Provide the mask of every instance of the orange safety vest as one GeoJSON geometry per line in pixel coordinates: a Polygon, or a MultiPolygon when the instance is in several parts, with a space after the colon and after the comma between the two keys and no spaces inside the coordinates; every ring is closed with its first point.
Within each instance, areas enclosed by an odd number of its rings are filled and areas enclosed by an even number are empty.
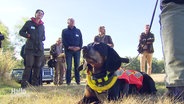
{"type": "Polygon", "coordinates": [[[120,77],[119,75],[118,78],[118,79],[122,79],[126,80],[127,83],[136,85],[136,86],[139,90],[142,86],[143,80],[143,76],[140,72],[133,70],[125,70],[120,77]]]}

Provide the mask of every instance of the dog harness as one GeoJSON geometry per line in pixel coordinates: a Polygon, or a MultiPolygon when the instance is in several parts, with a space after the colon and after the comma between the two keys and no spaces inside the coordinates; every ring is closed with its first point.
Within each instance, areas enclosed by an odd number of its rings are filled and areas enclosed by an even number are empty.
{"type": "Polygon", "coordinates": [[[91,89],[94,89],[92,90],[99,92],[97,93],[101,93],[109,89],[114,85],[118,78],[117,76],[113,75],[110,77],[108,77],[108,73],[105,77],[101,78],[97,79],[98,80],[93,80],[92,77],[92,73],[90,72],[87,76],[87,83],[91,89]]]}
{"type": "Polygon", "coordinates": [[[99,93],[100,93],[104,92],[108,90],[115,84],[118,79],[124,79],[127,83],[136,85],[136,86],[139,90],[142,86],[143,76],[140,72],[133,70],[125,70],[121,68],[120,68],[115,72],[114,73],[114,74],[109,77],[109,74],[111,73],[107,72],[107,75],[104,77],[94,80],[92,77],[92,73],[89,71],[87,75],[87,84],[88,84],[90,88],[99,93]]]}

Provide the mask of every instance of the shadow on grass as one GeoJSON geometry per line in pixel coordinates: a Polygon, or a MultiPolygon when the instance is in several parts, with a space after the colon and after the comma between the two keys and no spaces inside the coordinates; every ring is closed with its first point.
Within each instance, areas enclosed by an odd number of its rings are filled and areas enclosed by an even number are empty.
{"type": "Polygon", "coordinates": [[[166,91],[165,83],[163,82],[156,82],[157,94],[159,95],[163,95],[166,91]]]}

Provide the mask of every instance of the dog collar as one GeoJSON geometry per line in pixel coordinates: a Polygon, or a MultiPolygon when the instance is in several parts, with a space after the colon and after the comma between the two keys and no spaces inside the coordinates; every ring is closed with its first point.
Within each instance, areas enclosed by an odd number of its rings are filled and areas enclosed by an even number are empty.
{"type": "Polygon", "coordinates": [[[114,85],[118,78],[117,76],[113,75],[110,77],[108,77],[108,73],[104,78],[100,78],[96,80],[93,80],[92,78],[92,74],[91,73],[87,75],[87,83],[91,89],[94,89],[92,90],[99,92],[97,93],[101,93],[109,89],[114,85]],[[97,84],[96,81],[100,83],[104,82],[103,81],[108,83],[102,85],[101,84],[97,84]]]}

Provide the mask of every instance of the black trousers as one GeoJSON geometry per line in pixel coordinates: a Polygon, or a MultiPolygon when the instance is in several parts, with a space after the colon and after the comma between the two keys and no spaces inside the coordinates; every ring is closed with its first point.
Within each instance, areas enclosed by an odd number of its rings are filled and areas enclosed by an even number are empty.
{"type": "Polygon", "coordinates": [[[31,84],[34,86],[39,86],[40,84],[39,85],[40,71],[43,60],[43,56],[42,56],[26,55],[26,63],[24,73],[23,72],[21,87],[23,88],[27,87],[29,82],[30,76],[32,80],[31,84]],[[31,75],[32,72],[32,77],[31,75]]]}

